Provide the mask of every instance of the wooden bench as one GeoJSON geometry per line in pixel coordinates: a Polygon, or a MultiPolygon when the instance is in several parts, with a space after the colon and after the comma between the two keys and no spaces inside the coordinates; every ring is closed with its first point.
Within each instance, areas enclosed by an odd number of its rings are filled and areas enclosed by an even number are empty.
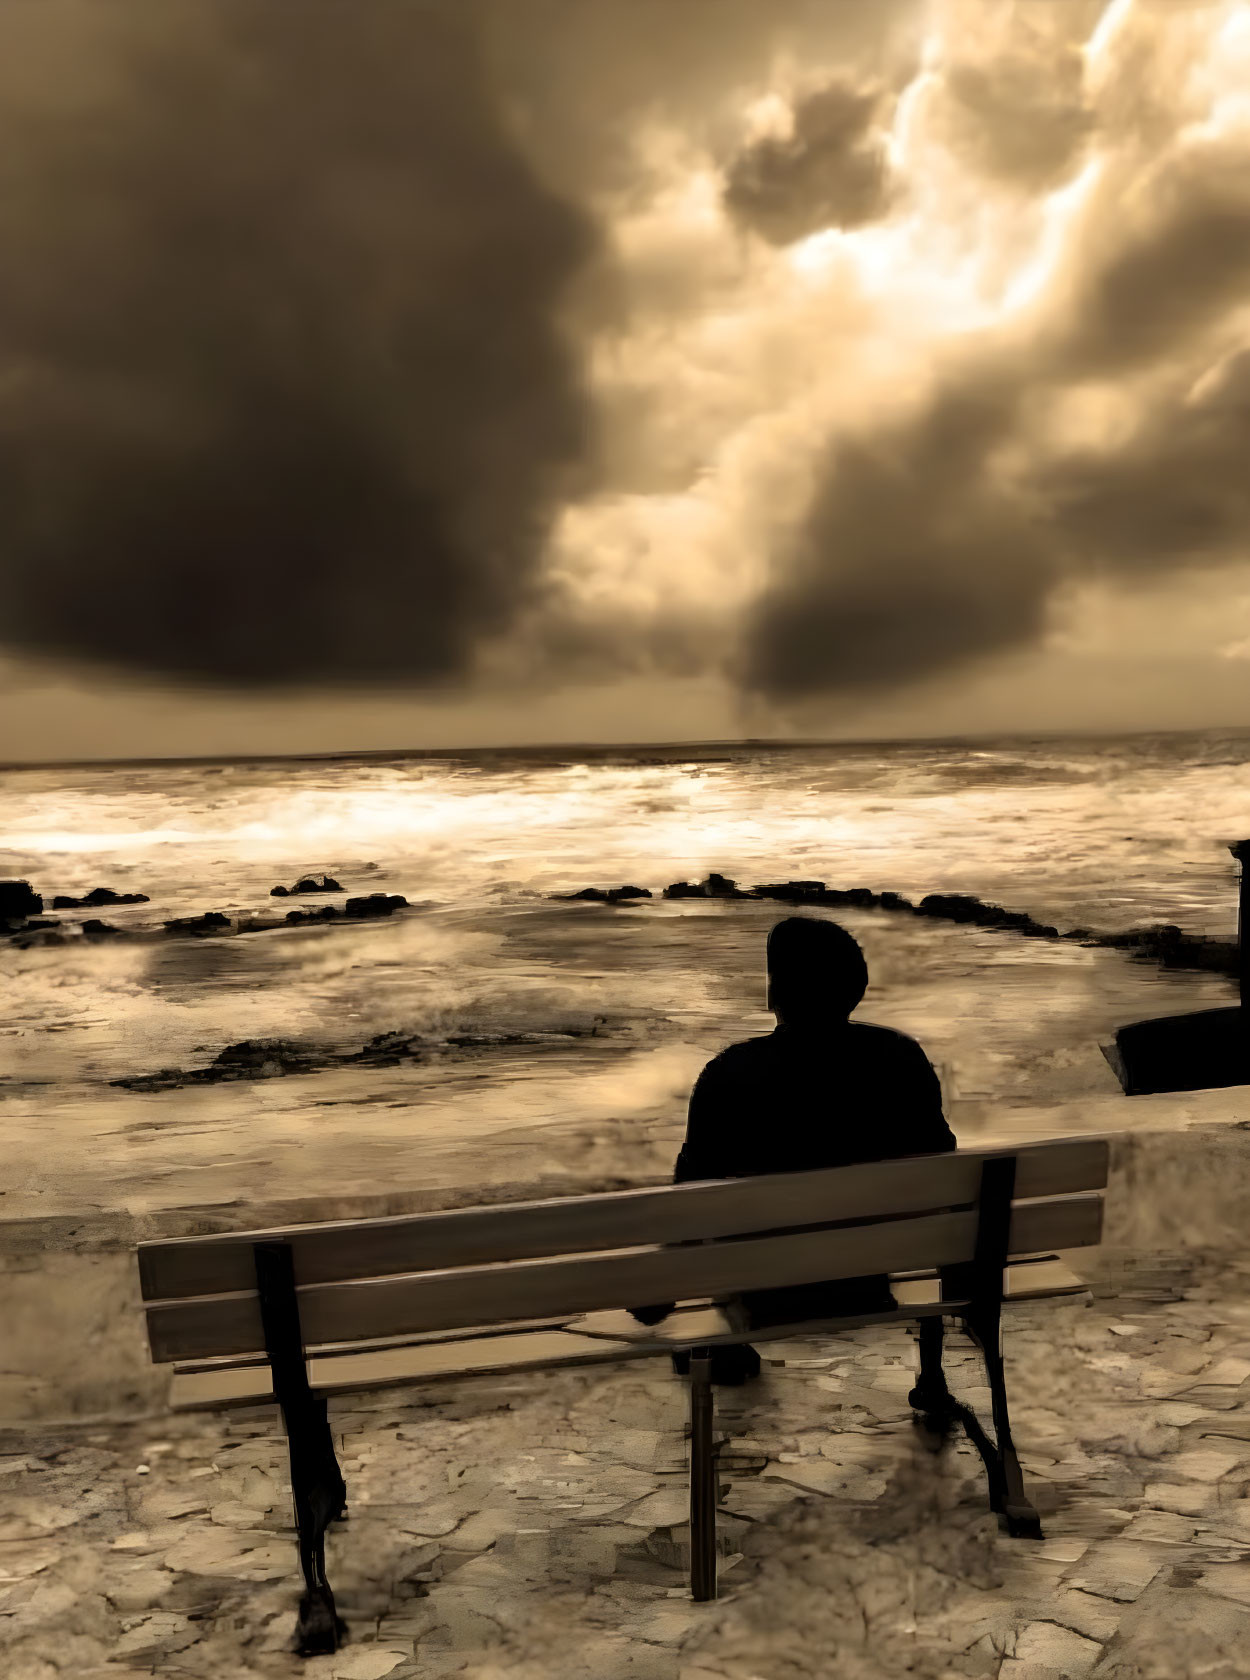
{"type": "Polygon", "coordinates": [[[984,1355],[992,1399],[993,1439],[968,1409],[954,1401],[928,1424],[943,1431],[961,1422],[985,1461],[991,1505],[1010,1534],[1041,1537],[1012,1443],[1001,1355],[1002,1303],[1080,1293],[1084,1287],[1056,1254],[1100,1242],[1109,1140],[1101,1137],[1053,1140],[1009,1149],[976,1149],[821,1171],[146,1243],[137,1251],[152,1359],[174,1365],[171,1404],[178,1410],[276,1402],[281,1407],[288,1441],[299,1553],[305,1584],[296,1632],[302,1655],[334,1650],[344,1630],[325,1573],[324,1534],[345,1513],[346,1489],[334,1452],[326,1407],[330,1395],[438,1379],[595,1363],[691,1349],[691,1586],[696,1600],[715,1597],[715,1477],[709,1349],[751,1335],[734,1298],[743,1291],[888,1272],[895,1304],[891,1310],[759,1329],[764,1341],[863,1324],[950,1315],[961,1321],[984,1355]],[[656,1328],[644,1328],[622,1309],[668,1298],[683,1303],[656,1328]]]}

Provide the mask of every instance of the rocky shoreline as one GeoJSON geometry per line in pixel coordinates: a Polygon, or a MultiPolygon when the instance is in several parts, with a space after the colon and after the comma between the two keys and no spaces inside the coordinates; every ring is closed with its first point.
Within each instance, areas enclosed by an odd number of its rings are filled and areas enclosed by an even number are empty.
{"type": "MultiPolygon", "coordinates": [[[[1061,931],[1057,926],[965,893],[931,893],[916,902],[895,891],[831,887],[821,880],[794,880],[741,887],[733,879],[712,871],[703,882],[673,881],[658,892],[632,883],[611,887],[588,886],[571,892],[549,895],[554,901],[594,903],[611,907],[636,906],[658,897],[665,900],[770,901],[787,906],[876,910],[996,930],[1030,938],[1070,941],[1093,947],[1123,950],[1133,958],[1166,968],[1204,971],[1233,977],[1237,972],[1237,943],[1188,933],[1176,924],[1161,923],[1117,932],[1076,927],[1061,931]]],[[[299,925],[383,920],[412,907],[405,896],[381,892],[352,896],[332,877],[303,876],[291,887],[279,884],[268,890],[271,898],[344,895],[342,905],[326,903],[286,911],[284,915],[234,914],[216,910],[164,920],[159,927],[125,928],[95,917],[71,924],[43,915],[44,899],[25,881],[0,881],[0,935],[17,948],[62,944],[80,938],[93,943],[118,940],[151,942],[175,938],[223,937],[274,931],[299,925]]],[[[148,895],[98,887],[80,898],[57,894],[51,902],[54,909],[126,906],[150,902],[148,895]]]]}
{"type": "MultiPolygon", "coordinates": [[[[61,945],[80,937],[92,943],[107,941],[152,942],[174,937],[213,937],[273,931],[299,924],[386,919],[411,906],[405,896],[380,892],[346,897],[342,906],[325,904],[306,909],[291,909],[281,916],[231,914],[215,910],[164,920],[159,927],[123,928],[95,917],[75,924],[43,916],[44,898],[24,880],[0,881],[0,935],[20,950],[36,945],[61,945]]],[[[51,903],[54,910],[126,906],[152,902],[147,894],[119,892],[99,886],[83,896],[55,895],[51,903]]],[[[270,898],[306,895],[345,895],[345,890],[334,878],[305,876],[289,888],[281,884],[270,889],[270,898]]]]}
{"type": "Polygon", "coordinates": [[[163,1091],[187,1086],[323,1072],[332,1068],[367,1067],[392,1067],[407,1063],[445,1062],[480,1050],[569,1043],[580,1038],[605,1036],[608,1018],[599,1015],[585,1025],[575,1024],[544,1031],[451,1034],[441,1038],[395,1031],[377,1035],[357,1051],[343,1051],[280,1039],[246,1040],[224,1047],[206,1067],[191,1069],[165,1069],[149,1074],[120,1077],[109,1081],[110,1086],[136,1091],[163,1091]]]}
{"type": "MultiPolygon", "coordinates": [[[[674,882],[661,889],[661,899],[766,900],[794,907],[874,909],[1013,933],[1023,937],[1070,941],[1093,947],[1124,950],[1138,960],[1154,962],[1165,968],[1198,970],[1234,976],[1237,971],[1237,943],[1186,933],[1176,924],[1162,924],[1116,932],[1077,927],[1063,931],[1024,912],[1012,911],[968,894],[928,894],[917,903],[894,891],[876,892],[866,888],[835,889],[818,880],[793,880],[741,888],[731,879],[713,872],[702,883],[674,882]]],[[[656,897],[651,889],[631,884],[612,888],[586,887],[574,892],[551,895],[558,901],[622,905],[637,904],[656,897]]]]}

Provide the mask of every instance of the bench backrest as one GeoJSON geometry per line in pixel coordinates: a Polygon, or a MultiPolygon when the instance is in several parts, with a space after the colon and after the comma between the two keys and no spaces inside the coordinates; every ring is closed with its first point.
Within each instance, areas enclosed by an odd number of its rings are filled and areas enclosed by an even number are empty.
{"type": "Polygon", "coordinates": [[[967,1150],[810,1172],[647,1189],[393,1218],[367,1219],[146,1243],[137,1253],[153,1360],[163,1362],[264,1354],[254,1244],[284,1243],[290,1252],[304,1343],[311,1347],[558,1317],[674,1299],[723,1298],[740,1291],[884,1272],[921,1271],[974,1259],[981,1222],[979,1207],[985,1164],[1015,1162],[1004,1253],[1016,1256],[1094,1245],[1100,1240],[1109,1151],[1107,1137],[1056,1139],[1011,1149],[967,1150]]]}

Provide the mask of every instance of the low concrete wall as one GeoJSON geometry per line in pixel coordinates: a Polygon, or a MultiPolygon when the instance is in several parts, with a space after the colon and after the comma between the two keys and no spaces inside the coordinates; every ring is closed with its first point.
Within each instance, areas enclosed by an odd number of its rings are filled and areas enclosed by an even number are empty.
{"type": "MultiPolygon", "coordinates": [[[[160,1237],[245,1229],[339,1218],[366,1217],[627,1187],[620,1179],[572,1184],[562,1176],[520,1184],[415,1192],[168,1210],[141,1217],[117,1214],[0,1223],[0,1424],[96,1415],[160,1413],[169,1375],[149,1362],[134,1254],[136,1243],[160,1237]]],[[[1125,1134],[1113,1139],[1103,1249],[1074,1257],[1077,1268],[1093,1280],[1111,1281],[1136,1256],[1214,1255],[1245,1250],[1250,1239],[1250,1123],[1125,1134]]]]}

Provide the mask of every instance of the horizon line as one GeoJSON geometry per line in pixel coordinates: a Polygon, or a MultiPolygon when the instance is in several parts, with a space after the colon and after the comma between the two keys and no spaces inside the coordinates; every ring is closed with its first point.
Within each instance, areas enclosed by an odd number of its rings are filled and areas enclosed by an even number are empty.
{"type": "Polygon", "coordinates": [[[770,748],[774,749],[853,748],[964,745],[986,742],[1035,742],[1069,740],[1122,740],[1156,736],[1250,735],[1250,723],[1180,728],[1024,730],[966,732],[952,735],[859,737],[738,737],[624,741],[570,741],[466,746],[348,749],[320,752],[229,753],[0,761],[0,774],[30,771],[318,763],[340,763],[358,761],[394,762],[496,755],[578,756],[689,750],[697,758],[712,749],[770,748]]]}

